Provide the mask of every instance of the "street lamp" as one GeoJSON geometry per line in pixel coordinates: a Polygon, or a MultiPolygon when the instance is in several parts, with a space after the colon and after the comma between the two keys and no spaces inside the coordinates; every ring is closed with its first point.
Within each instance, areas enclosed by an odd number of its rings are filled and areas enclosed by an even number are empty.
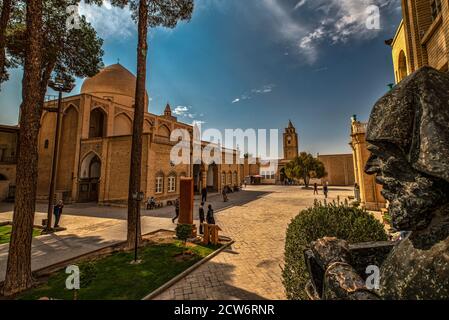
{"type": "Polygon", "coordinates": [[[53,90],[58,92],[58,103],[57,108],[44,108],[45,111],[50,112],[56,112],[57,114],[56,128],[54,146],[52,162],[51,175],[48,204],[47,218],[47,222],[45,230],[47,232],[53,231],[51,224],[52,216],[53,212],[53,201],[55,193],[56,182],[56,178],[57,162],[59,150],[59,142],[61,127],[62,105],[62,92],[68,93],[72,91],[74,87],[74,84],[70,82],[64,81],[59,78],[54,79],[56,80],[49,80],[48,86],[53,90]]]}
{"type": "Polygon", "coordinates": [[[134,261],[131,263],[135,264],[139,264],[137,250],[138,252],[138,229],[140,221],[139,216],[140,218],[140,202],[143,201],[144,197],[144,193],[142,192],[134,192],[132,195],[133,200],[137,202],[136,211],[136,221],[135,238],[134,257],[134,261]]]}

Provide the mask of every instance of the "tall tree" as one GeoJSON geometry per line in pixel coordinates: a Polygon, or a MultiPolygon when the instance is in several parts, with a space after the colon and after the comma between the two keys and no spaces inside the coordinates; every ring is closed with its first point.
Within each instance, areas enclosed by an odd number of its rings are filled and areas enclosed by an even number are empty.
{"type": "Polygon", "coordinates": [[[146,99],[146,68],[148,47],[147,40],[148,28],[152,28],[160,26],[170,28],[174,28],[180,20],[190,20],[193,10],[194,4],[193,0],[112,0],[111,4],[121,6],[128,5],[132,11],[134,20],[138,23],[137,69],[137,78],[135,98],[135,108],[133,126],[129,185],[128,206],[128,224],[127,239],[128,247],[132,247],[135,243],[137,236],[137,241],[141,242],[140,212],[138,202],[133,199],[133,195],[141,191],[141,173],[142,143],[143,127],[146,99]]]}
{"type": "Polygon", "coordinates": [[[315,178],[319,179],[323,178],[327,176],[324,165],[322,162],[312,156],[312,155],[305,152],[301,152],[300,155],[286,165],[285,172],[288,178],[293,179],[302,179],[306,187],[309,187],[309,183],[311,178],[315,178]]]}
{"type": "Polygon", "coordinates": [[[0,84],[8,79],[6,68],[7,68],[6,53],[6,32],[11,13],[12,7],[12,0],[2,0],[2,7],[0,17],[0,84]]]}
{"type": "Polygon", "coordinates": [[[24,71],[19,140],[19,148],[17,168],[17,182],[12,234],[10,245],[4,291],[5,296],[27,289],[31,284],[31,242],[36,198],[38,154],[37,143],[41,117],[49,80],[53,77],[58,77],[68,82],[74,81],[74,77],[94,76],[102,66],[102,40],[98,38],[94,29],[81,16],[79,28],[68,30],[66,22],[69,17],[66,11],[67,6],[74,4],[74,0],[35,0],[27,1],[27,5],[18,8],[10,22],[9,30],[6,41],[6,45],[12,66],[23,66],[24,71]]]}
{"type": "Polygon", "coordinates": [[[5,295],[13,294],[32,285],[31,268],[31,258],[30,251],[34,218],[36,190],[37,184],[37,141],[40,118],[39,108],[36,103],[39,99],[39,93],[42,53],[42,0],[28,0],[26,7],[26,24],[27,40],[25,45],[24,74],[22,82],[22,96],[19,145],[16,179],[16,194],[12,230],[4,290],[5,295]]]}

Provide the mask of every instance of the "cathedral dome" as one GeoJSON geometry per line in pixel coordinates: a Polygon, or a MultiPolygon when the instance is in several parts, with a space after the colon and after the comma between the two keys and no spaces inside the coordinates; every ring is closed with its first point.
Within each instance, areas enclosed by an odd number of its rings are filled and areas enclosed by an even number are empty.
{"type": "Polygon", "coordinates": [[[111,100],[117,103],[125,105],[130,107],[134,105],[134,101],[136,86],[136,76],[120,64],[114,64],[103,69],[96,75],[91,78],[87,78],[84,82],[81,88],[81,94],[90,94],[105,99],[111,100]]]}

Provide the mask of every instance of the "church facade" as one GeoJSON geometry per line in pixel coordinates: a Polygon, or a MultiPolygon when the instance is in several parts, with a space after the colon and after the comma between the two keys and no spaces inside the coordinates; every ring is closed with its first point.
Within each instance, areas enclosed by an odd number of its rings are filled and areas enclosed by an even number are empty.
{"type": "MultiPolygon", "coordinates": [[[[57,197],[69,202],[95,202],[106,205],[126,204],[128,196],[128,184],[130,168],[130,156],[133,118],[134,114],[135,76],[120,64],[115,64],[107,67],[95,76],[84,81],[80,94],[64,98],[61,135],[57,168],[56,191],[57,197]]],[[[163,116],[145,112],[144,124],[141,187],[146,197],[154,196],[158,202],[166,203],[175,200],[179,195],[179,182],[181,177],[194,177],[195,189],[198,193],[204,186],[213,192],[220,192],[224,186],[237,186],[242,182],[241,166],[237,161],[240,157],[238,150],[221,149],[223,159],[227,153],[232,153],[235,160],[233,164],[174,164],[170,157],[171,149],[178,143],[170,140],[171,133],[177,129],[185,129],[193,136],[193,126],[178,121],[172,114],[171,107],[167,104],[163,116]]],[[[39,157],[38,200],[48,199],[56,123],[56,113],[43,112],[39,137],[39,157]]],[[[56,106],[56,101],[47,101],[46,108],[56,106]]],[[[201,146],[205,147],[207,143],[203,142],[201,146]]]]}

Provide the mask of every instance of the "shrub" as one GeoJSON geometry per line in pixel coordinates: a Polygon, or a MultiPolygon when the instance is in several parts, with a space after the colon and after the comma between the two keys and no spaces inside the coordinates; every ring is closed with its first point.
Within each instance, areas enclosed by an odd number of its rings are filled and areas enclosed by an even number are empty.
{"type": "Polygon", "coordinates": [[[297,217],[292,220],[287,230],[285,248],[285,267],[283,271],[283,283],[289,300],[309,299],[305,291],[305,287],[310,278],[306,266],[304,258],[304,250],[308,249],[311,242],[324,237],[335,237],[346,240],[350,243],[355,243],[373,241],[387,241],[387,235],[382,224],[371,215],[364,210],[346,205],[338,205],[334,203],[326,205],[316,202],[314,206],[301,212],[297,217]]]}
{"type": "Polygon", "coordinates": [[[178,224],[176,228],[176,235],[178,239],[184,242],[185,245],[188,239],[192,236],[193,226],[194,225],[184,224],[178,224]]]}

